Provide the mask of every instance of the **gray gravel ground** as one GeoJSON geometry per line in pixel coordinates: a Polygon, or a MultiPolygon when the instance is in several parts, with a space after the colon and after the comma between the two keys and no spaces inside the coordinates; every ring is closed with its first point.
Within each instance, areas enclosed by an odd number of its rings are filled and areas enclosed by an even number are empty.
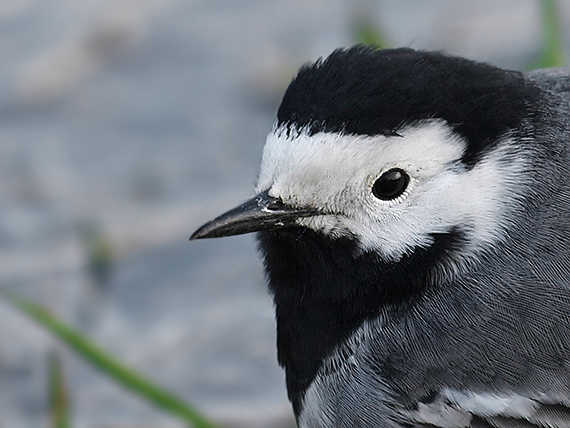
{"type": "MultiPolygon", "coordinates": [[[[286,427],[294,424],[285,391],[284,377],[276,362],[273,312],[252,236],[188,243],[188,235],[203,222],[251,196],[261,150],[283,90],[300,64],[352,43],[352,28],[361,15],[371,18],[392,45],[442,50],[506,67],[522,69],[536,59],[541,47],[538,2],[533,0],[358,0],[239,0],[95,0],[51,2],[36,0],[5,0],[0,3],[0,274],[2,286],[38,301],[157,382],[188,400],[214,419],[232,427],[286,427]],[[90,253],[110,251],[109,276],[98,282],[86,268],[90,253]]],[[[80,361],[14,310],[0,302],[0,427],[21,428],[47,426],[46,357],[54,349],[62,353],[73,404],[73,428],[182,427],[181,423],[130,395],[80,361]]],[[[560,1],[560,14],[566,46],[570,46],[570,4],[560,1]]]]}

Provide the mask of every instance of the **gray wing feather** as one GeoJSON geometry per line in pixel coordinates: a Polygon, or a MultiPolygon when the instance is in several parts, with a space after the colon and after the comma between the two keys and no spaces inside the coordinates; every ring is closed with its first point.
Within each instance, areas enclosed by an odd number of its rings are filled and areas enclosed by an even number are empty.
{"type": "Polygon", "coordinates": [[[560,68],[537,70],[525,74],[531,80],[539,84],[543,88],[555,93],[566,93],[570,92],[570,67],[564,67],[560,68]]]}
{"type": "Polygon", "coordinates": [[[415,427],[466,428],[570,428],[570,408],[560,404],[547,404],[535,402],[537,406],[531,414],[521,415],[505,415],[501,414],[493,415],[478,414],[471,411],[464,411],[451,403],[444,403],[439,400],[429,405],[421,405],[419,411],[408,414],[415,427]],[[466,423],[466,418],[470,421],[466,423]]]}

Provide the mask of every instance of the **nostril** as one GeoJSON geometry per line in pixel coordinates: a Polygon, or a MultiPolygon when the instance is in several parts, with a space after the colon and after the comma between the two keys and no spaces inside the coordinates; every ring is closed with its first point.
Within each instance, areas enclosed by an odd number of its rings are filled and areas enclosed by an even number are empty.
{"type": "Polygon", "coordinates": [[[267,211],[268,210],[275,211],[281,210],[285,210],[286,209],[286,205],[280,200],[276,199],[272,201],[266,206],[267,211]]]}

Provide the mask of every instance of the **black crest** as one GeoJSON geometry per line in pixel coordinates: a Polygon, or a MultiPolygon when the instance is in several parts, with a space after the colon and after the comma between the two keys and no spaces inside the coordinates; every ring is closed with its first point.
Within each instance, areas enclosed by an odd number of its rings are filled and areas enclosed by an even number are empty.
{"type": "Polygon", "coordinates": [[[442,118],[467,140],[468,146],[462,160],[471,167],[486,149],[492,146],[501,134],[518,128],[523,120],[531,115],[530,107],[537,99],[540,91],[519,72],[503,70],[489,65],[438,53],[417,51],[408,48],[381,50],[360,46],[344,50],[336,50],[327,58],[303,67],[287,89],[277,115],[277,124],[292,130],[306,129],[311,134],[323,131],[367,135],[392,135],[404,126],[417,121],[433,118],[442,118]]]}

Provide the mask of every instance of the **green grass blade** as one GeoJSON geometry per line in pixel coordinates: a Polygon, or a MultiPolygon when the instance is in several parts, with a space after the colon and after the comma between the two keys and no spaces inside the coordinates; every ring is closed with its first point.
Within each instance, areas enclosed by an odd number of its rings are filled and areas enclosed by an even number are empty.
{"type": "Polygon", "coordinates": [[[116,382],[161,409],[184,420],[190,427],[201,428],[215,428],[215,425],[179,399],[155,385],[122,363],[112,357],[79,333],[60,321],[46,310],[35,304],[14,296],[5,296],[10,303],[49,331],[85,360],[107,375],[116,382]]]}
{"type": "Polygon", "coordinates": [[[49,380],[48,384],[49,388],[48,395],[49,393],[51,424],[52,428],[69,428],[69,401],[63,373],[61,360],[56,353],[51,353],[48,360],[49,369],[48,370],[49,380]]]}
{"type": "Polygon", "coordinates": [[[371,21],[367,20],[362,20],[355,25],[354,32],[354,37],[357,43],[363,44],[369,46],[373,46],[379,49],[385,49],[389,47],[389,45],[386,40],[386,39],[379,30],[371,21]]]}
{"type": "Polygon", "coordinates": [[[536,63],[532,64],[531,68],[548,68],[561,66],[565,64],[564,49],[557,4],[556,0],[540,0],[541,22],[543,33],[543,48],[541,57],[536,63]]]}

